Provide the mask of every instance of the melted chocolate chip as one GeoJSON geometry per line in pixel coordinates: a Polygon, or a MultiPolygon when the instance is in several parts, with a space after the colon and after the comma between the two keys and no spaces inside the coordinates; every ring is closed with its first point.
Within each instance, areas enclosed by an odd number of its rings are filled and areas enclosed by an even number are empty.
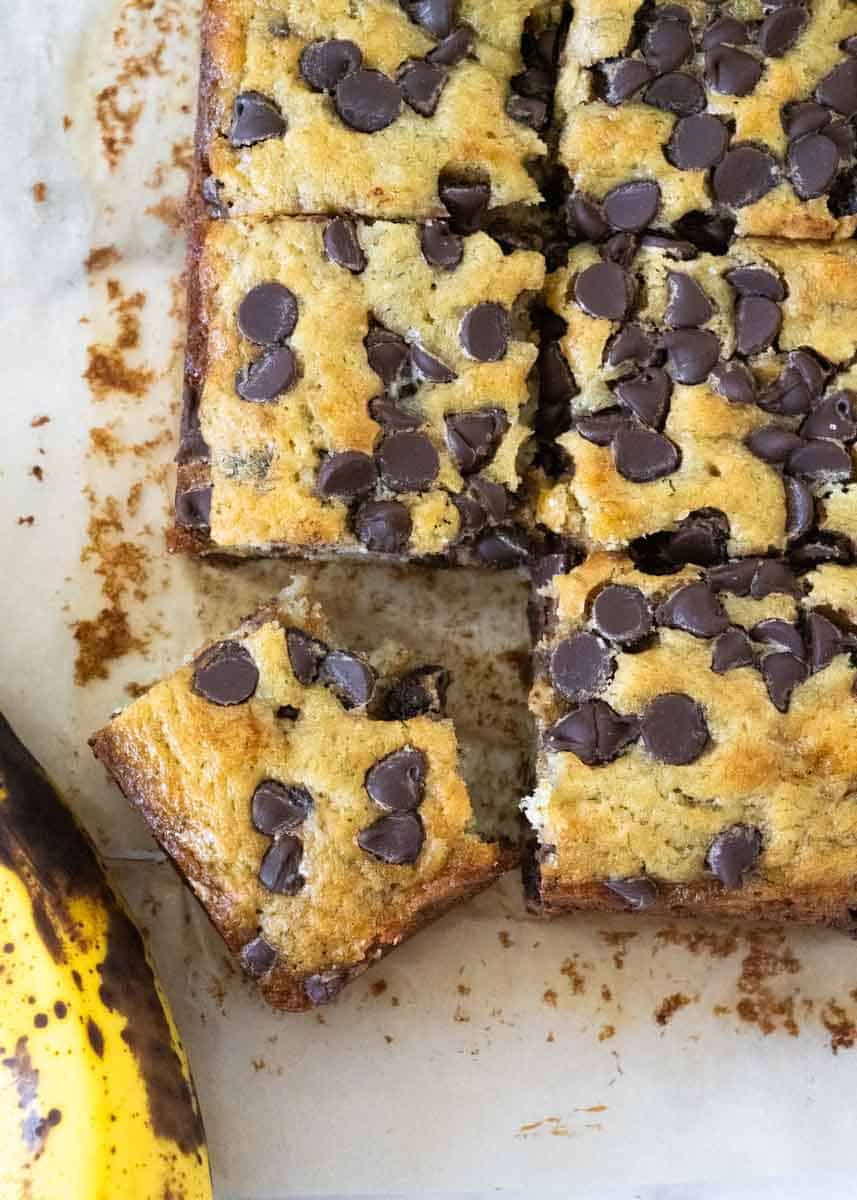
{"type": "Polygon", "coordinates": [[[605,215],[610,225],[616,229],[630,231],[640,230],[648,226],[656,216],[660,203],[661,195],[658,183],[651,181],[635,181],[617,186],[607,193],[602,203],[605,215]]]}
{"type": "Polygon", "coordinates": [[[302,825],[313,806],[313,797],[303,785],[286,785],[274,780],[268,779],[259,784],[253,794],[251,804],[251,818],[253,825],[257,831],[267,836],[274,837],[285,832],[293,832],[302,825]]]}
{"type": "Polygon", "coordinates": [[[344,123],[354,130],[365,133],[373,133],[384,129],[394,122],[400,114],[402,102],[402,93],[394,81],[378,70],[360,69],[346,76],[337,85],[335,93],[335,108],[344,123]]]}
{"type": "Polygon", "coordinates": [[[604,637],[621,645],[630,645],[648,636],[652,629],[652,615],[647,599],[638,588],[624,585],[612,584],[601,590],[596,597],[592,609],[592,619],[595,626],[604,637]]]}
{"type": "Polygon", "coordinates": [[[804,444],[804,439],[789,430],[776,425],[769,425],[753,431],[746,437],[745,442],[748,448],[756,457],[769,464],[778,465],[784,464],[793,450],[804,444]]]}
{"type": "Polygon", "coordinates": [[[686,765],[698,759],[708,745],[709,733],[704,713],[700,705],[690,697],[682,693],[665,693],[652,700],[646,708],[641,718],[641,734],[644,745],[652,756],[671,765],[686,765]]]}
{"type": "Polygon", "coordinates": [[[393,555],[402,553],[408,544],[412,527],[410,514],[406,506],[398,501],[381,500],[366,502],[359,507],[354,517],[354,531],[359,540],[368,550],[379,553],[393,555]]]}
{"type": "Polygon", "coordinates": [[[665,372],[657,368],[650,368],[622,381],[616,386],[615,393],[621,405],[635,415],[643,424],[655,428],[661,428],[667,415],[672,388],[672,382],[665,372]]]}
{"type": "Polygon", "coordinates": [[[395,812],[380,818],[367,828],[358,833],[357,842],[361,849],[372,857],[386,864],[393,865],[413,864],[418,858],[425,839],[425,832],[419,816],[412,812],[395,812]]]}
{"type": "Polygon", "coordinates": [[[782,57],[796,42],[808,22],[808,14],[801,5],[792,4],[774,10],[765,17],[758,31],[758,45],[763,54],[769,57],[782,57]]]}
{"type": "Polygon", "coordinates": [[[823,133],[809,133],[790,143],[788,151],[789,177],[796,192],[800,198],[805,200],[823,195],[830,188],[839,166],[840,151],[836,143],[823,133]]]}
{"type": "Polygon", "coordinates": [[[201,530],[210,528],[210,521],[212,498],[212,485],[192,487],[182,491],[177,491],[175,501],[175,509],[176,523],[183,528],[201,530]]]}
{"type": "Polygon", "coordinates": [[[244,297],[238,309],[237,318],[238,327],[243,336],[260,345],[275,346],[290,336],[296,325],[298,317],[298,301],[289,289],[277,282],[271,281],[254,286],[244,297]]]}
{"type": "Polygon", "coordinates": [[[655,21],[645,35],[642,44],[642,52],[646,62],[657,75],[677,69],[689,57],[693,54],[693,40],[686,22],[667,18],[655,21]]]}
{"type": "Polygon", "coordinates": [[[355,224],[352,220],[338,215],[330,220],[325,227],[323,238],[325,253],[330,261],[354,274],[362,272],[366,266],[366,257],[360,245],[355,224]]]}
{"type": "Polygon", "coordinates": [[[535,420],[536,431],[543,435],[553,438],[567,431],[571,424],[571,413],[570,402],[576,392],[574,379],[558,342],[550,341],[542,345],[539,357],[539,406],[535,420]]]}
{"type": "Polygon", "coordinates": [[[440,464],[438,454],[430,439],[423,434],[412,432],[390,434],[382,442],[376,454],[378,466],[382,480],[393,490],[399,492],[417,492],[425,490],[437,476],[440,464]]]}
{"type": "Polygon", "coordinates": [[[579,236],[589,241],[599,242],[605,239],[610,233],[610,228],[604,218],[598,205],[593,201],[579,194],[575,194],[567,198],[565,206],[566,223],[572,236],[579,236]]]}
{"type": "Polygon", "coordinates": [[[614,672],[615,664],[611,653],[601,639],[590,633],[580,632],[559,643],[552,654],[550,671],[554,687],[564,698],[578,701],[595,696],[607,686],[614,672]]]}
{"type": "Polygon", "coordinates": [[[773,156],[753,146],[741,145],[728,150],[721,162],[715,167],[712,179],[712,186],[716,200],[731,207],[742,207],[756,202],[775,186],[777,179],[777,164],[773,156]]]}
{"type": "Polygon", "coordinates": [[[781,123],[790,141],[796,140],[806,134],[814,132],[828,125],[831,120],[831,115],[828,109],[823,106],[812,101],[790,103],[783,107],[781,115],[781,123]]]}
{"type": "Polygon", "coordinates": [[[448,383],[454,381],[457,377],[456,372],[440,360],[418,345],[412,345],[410,349],[412,362],[417,371],[425,378],[432,382],[439,383],[448,383]]]}
{"type": "Polygon", "coordinates": [[[782,324],[782,314],[778,304],[766,298],[755,296],[739,298],[735,311],[736,345],[738,353],[748,356],[762,352],[776,340],[782,324]]]}
{"type": "Polygon", "coordinates": [[[371,699],[374,691],[376,678],[375,673],[370,666],[357,656],[342,650],[333,650],[328,653],[319,668],[319,680],[334,692],[344,708],[349,709],[365,706],[371,699]]]}
{"type": "Polygon", "coordinates": [[[672,593],[659,607],[656,614],[659,624],[688,632],[698,637],[707,638],[715,637],[727,628],[729,620],[724,608],[711,588],[702,581],[684,585],[672,593]]]}
{"type": "Polygon", "coordinates": [[[297,681],[304,686],[308,686],[317,680],[320,665],[328,653],[328,647],[321,641],[292,626],[286,632],[286,644],[290,665],[297,681]]]}
{"type": "Polygon", "coordinates": [[[750,587],[750,595],[755,599],[762,599],[771,594],[785,594],[799,597],[801,592],[793,573],[787,565],[781,561],[770,559],[757,560],[750,587]]]}
{"type": "Polygon", "coordinates": [[[709,85],[714,91],[724,94],[739,96],[749,95],[755,88],[762,75],[762,64],[749,53],[721,43],[705,52],[705,70],[709,85]]]}
{"type": "Polygon", "coordinates": [[[793,541],[807,533],[814,523],[814,497],[807,485],[801,481],[793,478],[787,477],[784,481],[787,511],[786,534],[789,541],[793,541]]]}
{"type": "Polygon", "coordinates": [[[227,640],[210,647],[196,660],[193,678],[193,690],[207,700],[220,706],[229,706],[243,703],[254,695],[259,679],[259,672],[248,650],[238,642],[227,640]]]}
{"type": "Polygon", "coordinates": [[[369,403],[369,414],[387,433],[417,430],[422,424],[424,419],[418,413],[400,406],[386,396],[379,396],[373,398],[369,403]]]}
{"type": "Polygon", "coordinates": [[[785,297],[785,289],[779,277],[768,270],[760,267],[746,266],[732,269],[725,277],[732,287],[742,296],[762,296],[774,301],[782,301],[785,297]]]}
{"type": "Polygon", "coordinates": [[[850,564],[853,558],[850,539],[843,535],[824,532],[818,532],[810,536],[803,537],[789,549],[789,560],[795,570],[808,570],[829,562],[841,564],[850,564]]]}
{"type": "Polygon", "coordinates": [[[799,415],[808,411],[811,405],[812,395],[805,381],[797,370],[788,366],[773,384],[757,398],[757,404],[765,411],[785,416],[799,415]]]}
{"type": "Polygon", "coordinates": [[[468,24],[461,24],[455,29],[427,54],[428,61],[442,66],[451,67],[456,65],[469,55],[473,47],[475,35],[473,29],[468,24]]]}
{"type": "Polygon", "coordinates": [[[617,408],[603,410],[594,414],[578,417],[575,423],[575,429],[580,436],[596,445],[605,446],[610,445],[620,429],[633,428],[627,415],[621,410],[617,408]]]}
{"type": "Polygon", "coordinates": [[[278,346],[266,350],[253,362],[237,370],[235,378],[235,389],[239,396],[246,401],[260,403],[272,401],[291,390],[298,378],[297,360],[289,346],[278,346]]]}
{"type": "Polygon", "coordinates": [[[427,222],[420,231],[420,243],[423,256],[430,265],[449,271],[454,270],[460,263],[463,256],[464,244],[461,237],[451,232],[447,222],[436,220],[427,222]]]}
{"type": "Polygon", "coordinates": [[[602,256],[607,260],[616,263],[624,268],[629,268],[637,252],[637,240],[629,231],[623,231],[614,234],[604,243],[601,249],[602,256]]]}
{"type": "Polygon", "coordinates": [[[554,751],[574,753],[586,766],[604,765],[612,761],[629,745],[636,741],[640,734],[639,722],[636,716],[619,714],[603,701],[593,700],[585,703],[558,721],[545,732],[544,741],[547,748],[554,751]]]}
{"type": "Polygon", "coordinates": [[[633,300],[634,291],[632,282],[627,272],[613,262],[600,262],[585,268],[577,277],[574,287],[575,300],[586,313],[593,317],[621,321],[627,314],[633,300]]]}
{"type": "Polygon", "coordinates": [[[350,499],[374,489],[378,475],[374,461],[369,455],[356,451],[346,451],[329,455],[321,464],[317,478],[317,487],[320,494],[326,498],[334,497],[350,499]]]}
{"type": "Polygon", "coordinates": [[[662,344],[667,354],[667,365],[674,381],[686,384],[697,384],[703,382],[717,363],[720,350],[720,343],[717,335],[708,330],[684,329],[666,333],[662,339],[662,344]]]}
{"type": "Polygon", "coordinates": [[[723,514],[715,510],[701,510],[697,513],[689,515],[669,537],[666,547],[666,555],[669,560],[677,564],[693,563],[698,565],[709,566],[722,561],[726,555],[726,545],[729,535],[729,525],[723,514]]]}
{"type": "Polygon", "coordinates": [[[380,326],[375,326],[369,330],[364,341],[369,365],[380,377],[386,386],[392,385],[408,365],[410,358],[409,348],[405,340],[397,334],[380,326]]]}
{"type": "Polygon", "coordinates": [[[229,133],[230,144],[235,148],[248,147],[271,138],[281,136],[286,132],[287,124],[278,106],[274,101],[254,90],[238,94],[234,102],[232,120],[229,133]]]}
{"type": "Polygon", "coordinates": [[[301,75],[313,90],[320,92],[332,92],[345,76],[357,70],[362,64],[362,54],[358,46],[350,40],[338,39],[314,41],[305,47],[300,56],[299,67],[301,75]]]}
{"type": "Polygon", "coordinates": [[[405,721],[423,715],[441,715],[445,712],[446,695],[450,680],[450,674],[439,665],[427,665],[415,669],[407,674],[387,692],[384,703],[384,713],[387,719],[405,721]]]}
{"type": "Polygon", "coordinates": [[[706,101],[704,88],[700,82],[692,76],[682,72],[671,72],[656,78],[647,88],[644,94],[644,101],[648,104],[681,117],[689,116],[704,110],[706,101]]]}
{"type": "Polygon", "coordinates": [[[498,526],[481,534],[475,544],[477,559],[486,566],[504,569],[522,565],[529,557],[529,541],[524,531],[514,526],[498,526]]]}
{"type": "Polygon", "coordinates": [[[764,655],[760,663],[759,668],[765,683],[770,700],[781,713],[787,713],[793,689],[804,681],[809,673],[805,662],[788,652],[775,652],[764,655]]]}
{"type": "Polygon", "coordinates": [[[602,64],[598,86],[599,95],[608,105],[615,106],[630,98],[653,79],[654,73],[646,63],[639,59],[627,58],[608,64],[602,64]]]}
{"type": "Polygon", "coordinates": [[[483,408],[457,414],[447,414],[445,418],[447,444],[454,460],[462,474],[469,474],[479,470],[492,461],[508,427],[508,418],[504,410],[497,408],[483,408]]]}
{"type": "Polygon", "coordinates": [[[403,65],[398,74],[397,81],[407,104],[421,116],[430,117],[434,114],[447,81],[447,74],[443,67],[433,62],[421,60],[411,60],[403,65]]]}
{"type": "Polygon", "coordinates": [[[805,649],[802,635],[795,625],[778,618],[767,618],[758,622],[750,631],[750,635],[753,640],[784,649],[803,661],[806,657],[805,649]]]}
{"type": "Polygon", "coordinates": [[[806,629],[809,663],[813,673],[828,667],[842,647],[843,639],[840,631],[834,623],[818,612],[811,612],[806,618],[806,629]]]}
{"type": "Polygon", "coordinates": [[[658,890],[654,881],[646,876],[618,879],[609,879],[605,881],[605,886],[624,901],[627,908],[632,911],[644,911],[652,907],[658,899],[658,890]]]}
{"type": "Polygon", "coordinates": [[[746,874],[755,868],[762,851],[762,836],[757,828],[741,824],[737,824],[724,829],[712,841],[706,856],[706,866],[720,881],[725,888],[733,890],[742,886],[746,874]]]}
{"type": "Polygon", "coordinates": [[[511,333],[511,324],[507,310],[502,305],[492,302],[483,302],[469,309],[461,321],[459,335],[461,344],[468,356],[477,361],[484,362],[498,361],[505,357],[511,333]]]}
{"type": "Polygon", "coordinates": [[[736,360],[730,360],[718,364],[711,370],[711,380],[715,388],[732,403],[751,404],[756,401],[756,388],[754,376],[746,364],[736,360]]]}
{"type": "Polygon", "coordinates": [[[704,325],[713,315],[713,306],[701,286],[689,275],[683,272],[669,271],[667,277],[668,301],[665,312],[665,323],[672,328],[686,328],[704,325]]]}
{"type": "Polygon", "coordinates": [[[831,394],[822,401],[804,421],[800,430],[802,437],[813,439],[833,439],[848,443],[857,439],[857,413],[855,413],[855,395],[849,390],[841,390],[831,394]]]}
{"type": "Polygon", "coordinates": [[[616,468],[622,476],[632,482],[641,483],[650,482],[668,475],[677,470],[681,461],[677,447],[665,435],[646,429],[626,426],[617,429],[613,439],[612,446],[616,468]]]}
{"type": "Polygon", "coordinates": [[[245,972],[253,979],[259,979],[268,974],[275,964],[277,957],[277,952],[263,937],[259,936],[244,946],[240,954],[240,961],[245,972]]]}
{"type": "Polygon", "coordinates": [[[449,36],[453,27],[455,11],[455,0],[403,0],[402,5],[411,20],[418,24],[434,38],[443,39],[449,36]]]}
{"type": "Polygon", "coordinates": [[[852,476],[852,461],[849,452],[842,446],[835,442],[824,440],[811,440],[794,450],[788,460],[787,467],[788,473],[807,479],[823,482],[848,482],[852,476]]]}
{"type": "Polygon", "coordinates": [[[521,96],[514,93],[507,98],[505,105],[505,111],[512,120],[525,125],[537,132],[542,130],[547,122],[549,109],[545,101],[532,97],[521,96]]]}
{"type": "Polygon", "coordinates": [[[816,100],[848,118],[857,112],[857,60],[848,59],[836,65],[821,81],[816,88],[816,100]]]}
{"type": "Polygon", "coordinates": [[[627,324],[622,327],[607,344],[606,361],[610,366],[617,366],[626,361],[632,361],[641,366],[652,366],[658,360],[659,352],[654,341],[638,324],[627,324]]]}
{"type": "Polygon", "coordinates": [[[702,40],[702,49],[709,49],[720,44],[733,45],[741,45],[750,42],[750,36],[745,23],[733,17],[725,16],[714,19],[704,32],[702,40]]]}
{"type": "Polygon", "coordinates": [[[305,881],[300,871],[303,848],[300,839],[290,834],[284,834],[273,842],[263,857],[258,876],[261,883],[270,891],[276,894],[294,896],[303,888],[305,881]]]}
{"type": "Polygon", "coordinates": [[[405,812],[415,810],[423,802],[427,764],[423,751],[407,748],[390,754],[373,765],[366,774],[365,788],[372,801],[385,812],[405,812]]]}
{"type": "Polygon", "coordinates": [[[455,233],[470,234],[478,230],[490,200],[490,186],[483,182],[469,182],[440,179],[438,188],[439,196],[449,213],[451,226],[455,233]]]}
{"type": "Polygon", "coordinates": [[[746,633],[741,627],[731,626],[719,636],[715,642],[712,654],[711,669],[716,673],[721,674],[740,667],[754,665],[754,655],[751,643],[746,633]]]}

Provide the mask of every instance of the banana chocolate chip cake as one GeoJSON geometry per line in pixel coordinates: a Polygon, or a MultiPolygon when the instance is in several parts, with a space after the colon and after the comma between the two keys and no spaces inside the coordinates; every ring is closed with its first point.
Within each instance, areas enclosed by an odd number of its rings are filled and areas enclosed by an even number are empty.
{"type": "Polygon", "coordinates": [[[94,751],[179,868],[231,950],[273,1006],[296,1011],[327,1002],[366,967],[458,901],[484,889],[516,861],[515,852],[481,835],[459,767],[456,733],[442,712],[448,675],[435,664],[413,664],[399,647],[384,644],[368,656],[334,645],[320,610],[296,584],[226,638],[211,644],[168,679],[151,688],[90,739],[94,751]]]}

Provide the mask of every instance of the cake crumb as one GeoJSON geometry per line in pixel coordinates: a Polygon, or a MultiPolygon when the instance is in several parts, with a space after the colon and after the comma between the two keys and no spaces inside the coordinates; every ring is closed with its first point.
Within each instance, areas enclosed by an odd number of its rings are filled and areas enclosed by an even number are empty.
{"type": "Polygon", "coordinates": [[[66,132],[72,128],[74,123],[73,118],[65,114],[62,120],[63,128],[66,132]]]}
{"type": "Polygon", "coordinates": [[[44,469],[39,465],[33,465],[30,469],[29,474],[40,482],[44,480],[44,469]]]}
{"type": "Polygon", "coordinates": [[[575,955],[565,960],[560,968],[560,973],[566,977],[569,981],[573,994],[578,995],[584,993],[586,985],[585,977],[580,973],[579,966],[578,956],[575,955]]]}
{"type": "Polygon", "coordinates": [[[680,992],[676,992],[669,996],[664,998],[655,1010],[655,1019],[658,1025],[666,1026],[678,1011],[692,1003],[691,998],[680,992]]]}
{"type": "Polygon", "coordinates": [[[32,186],[32,194],[35,203],[45,203],[47,196],[47,185],[42,181],[37,181],[32,186]]]}
{"type": "Polygon", "coordinates": [[[114,244],[104,246],[93,247],[84,262],[84,267],[89,275],[105,269],[121,261],[121,255],[114,244]]]}
{"type": "Polygon", "coordinates": [[[608,1040],[615,1036],[616,1031],[614,1026],[610,1024],[605,1024],[600,1028],[598,1035],[598,1041],[601,1042],[608,1040]]]}
{"type": "Polygon", "coordinates": [[[546,1037],[546,1043],[554,1043],[556,1039],[553,1031],[549,1031],[546,1037]]]}
{"type": "Polygon", "coordinates": [[[30,423],[31,428],[39,428],[48,424],[51,419],[49,415],[44,414],[33,417],[30,423]]]}
{"type": "Polygon", "coordinates": [[[464,984],[459,983],[457,986],[457,991],[459,995],[464,996],[469,996],[472,989],[468,986],[464,984]]]}
{"type": "Polygon", "coordinates": [[[543,1003],[552,1007],[556,1007],[558,996],[556,990],[549,988],[544,991],[542,998],[543,1003]]]}
{"type": "Polygon", "coordinates": [[[32,527],[35,523],[35,517],[32,515],[27,515],[25,516],[18,516],[17,523],[20,526],[32,527]]]}
{"type": "Polygon", "coordinates": [[[266,1064],[265,1060],[260,1058],[255,1058],[251,1060],[251,1064],[255,1072],[261,1071],[265,1068],[266,1064]]]}
{"type": "Polygon", "coordinates": [[[857,1041],[857,1027],[854,1021],[840,1004],[831,999],[826,1004],[821,1014],[821,1020],[824,1027],[830,1035],[830,1047],[834,1055],[838,1054],[840,1049],[852,1049],[857,1041]]]}
{"type": "Polygon", "coordinates": [[[514,943],[508,930],[500,930],[497,934],[498,940],[503,948],[507,949],[512,947],[514,943]]]}
{"type": "Polygon", "coordinates": [[[612,993],[610,989],[607,984],[601,984],[601,997],[604,1002],[610,1002],[612,999],[612,993]]]}
{"type": "Polygon", "coordinates": [[[372,983],[369,989],[370,992],[373,997],[379,997],[385,993],[388,987],[386,980],[382,978],[377,980],[372,983]]]}

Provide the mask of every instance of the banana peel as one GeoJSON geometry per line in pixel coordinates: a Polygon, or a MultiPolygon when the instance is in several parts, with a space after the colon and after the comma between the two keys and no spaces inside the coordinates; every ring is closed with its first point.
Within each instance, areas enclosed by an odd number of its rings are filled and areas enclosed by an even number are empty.
{"type": "Polygon", "coordinates": [[[211,1200],[212,1193],[205,1137],[187,1059],[140,933],[106,878],[94,848],[39,766],[0,714],[0,1196],[5,1200],[211,1200]]]}

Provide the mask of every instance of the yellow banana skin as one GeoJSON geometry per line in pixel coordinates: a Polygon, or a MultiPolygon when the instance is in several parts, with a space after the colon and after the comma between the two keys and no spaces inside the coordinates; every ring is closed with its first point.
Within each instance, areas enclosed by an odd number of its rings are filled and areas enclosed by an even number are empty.
{"type": "Polygon", "coordinates": [[[211,1200],[212,1194],[205,1138],[187,1060],[140,934],[107,881],[93,847],[42,771],[0,714],[0,1197],[4,1200],[211,1200]]]}

